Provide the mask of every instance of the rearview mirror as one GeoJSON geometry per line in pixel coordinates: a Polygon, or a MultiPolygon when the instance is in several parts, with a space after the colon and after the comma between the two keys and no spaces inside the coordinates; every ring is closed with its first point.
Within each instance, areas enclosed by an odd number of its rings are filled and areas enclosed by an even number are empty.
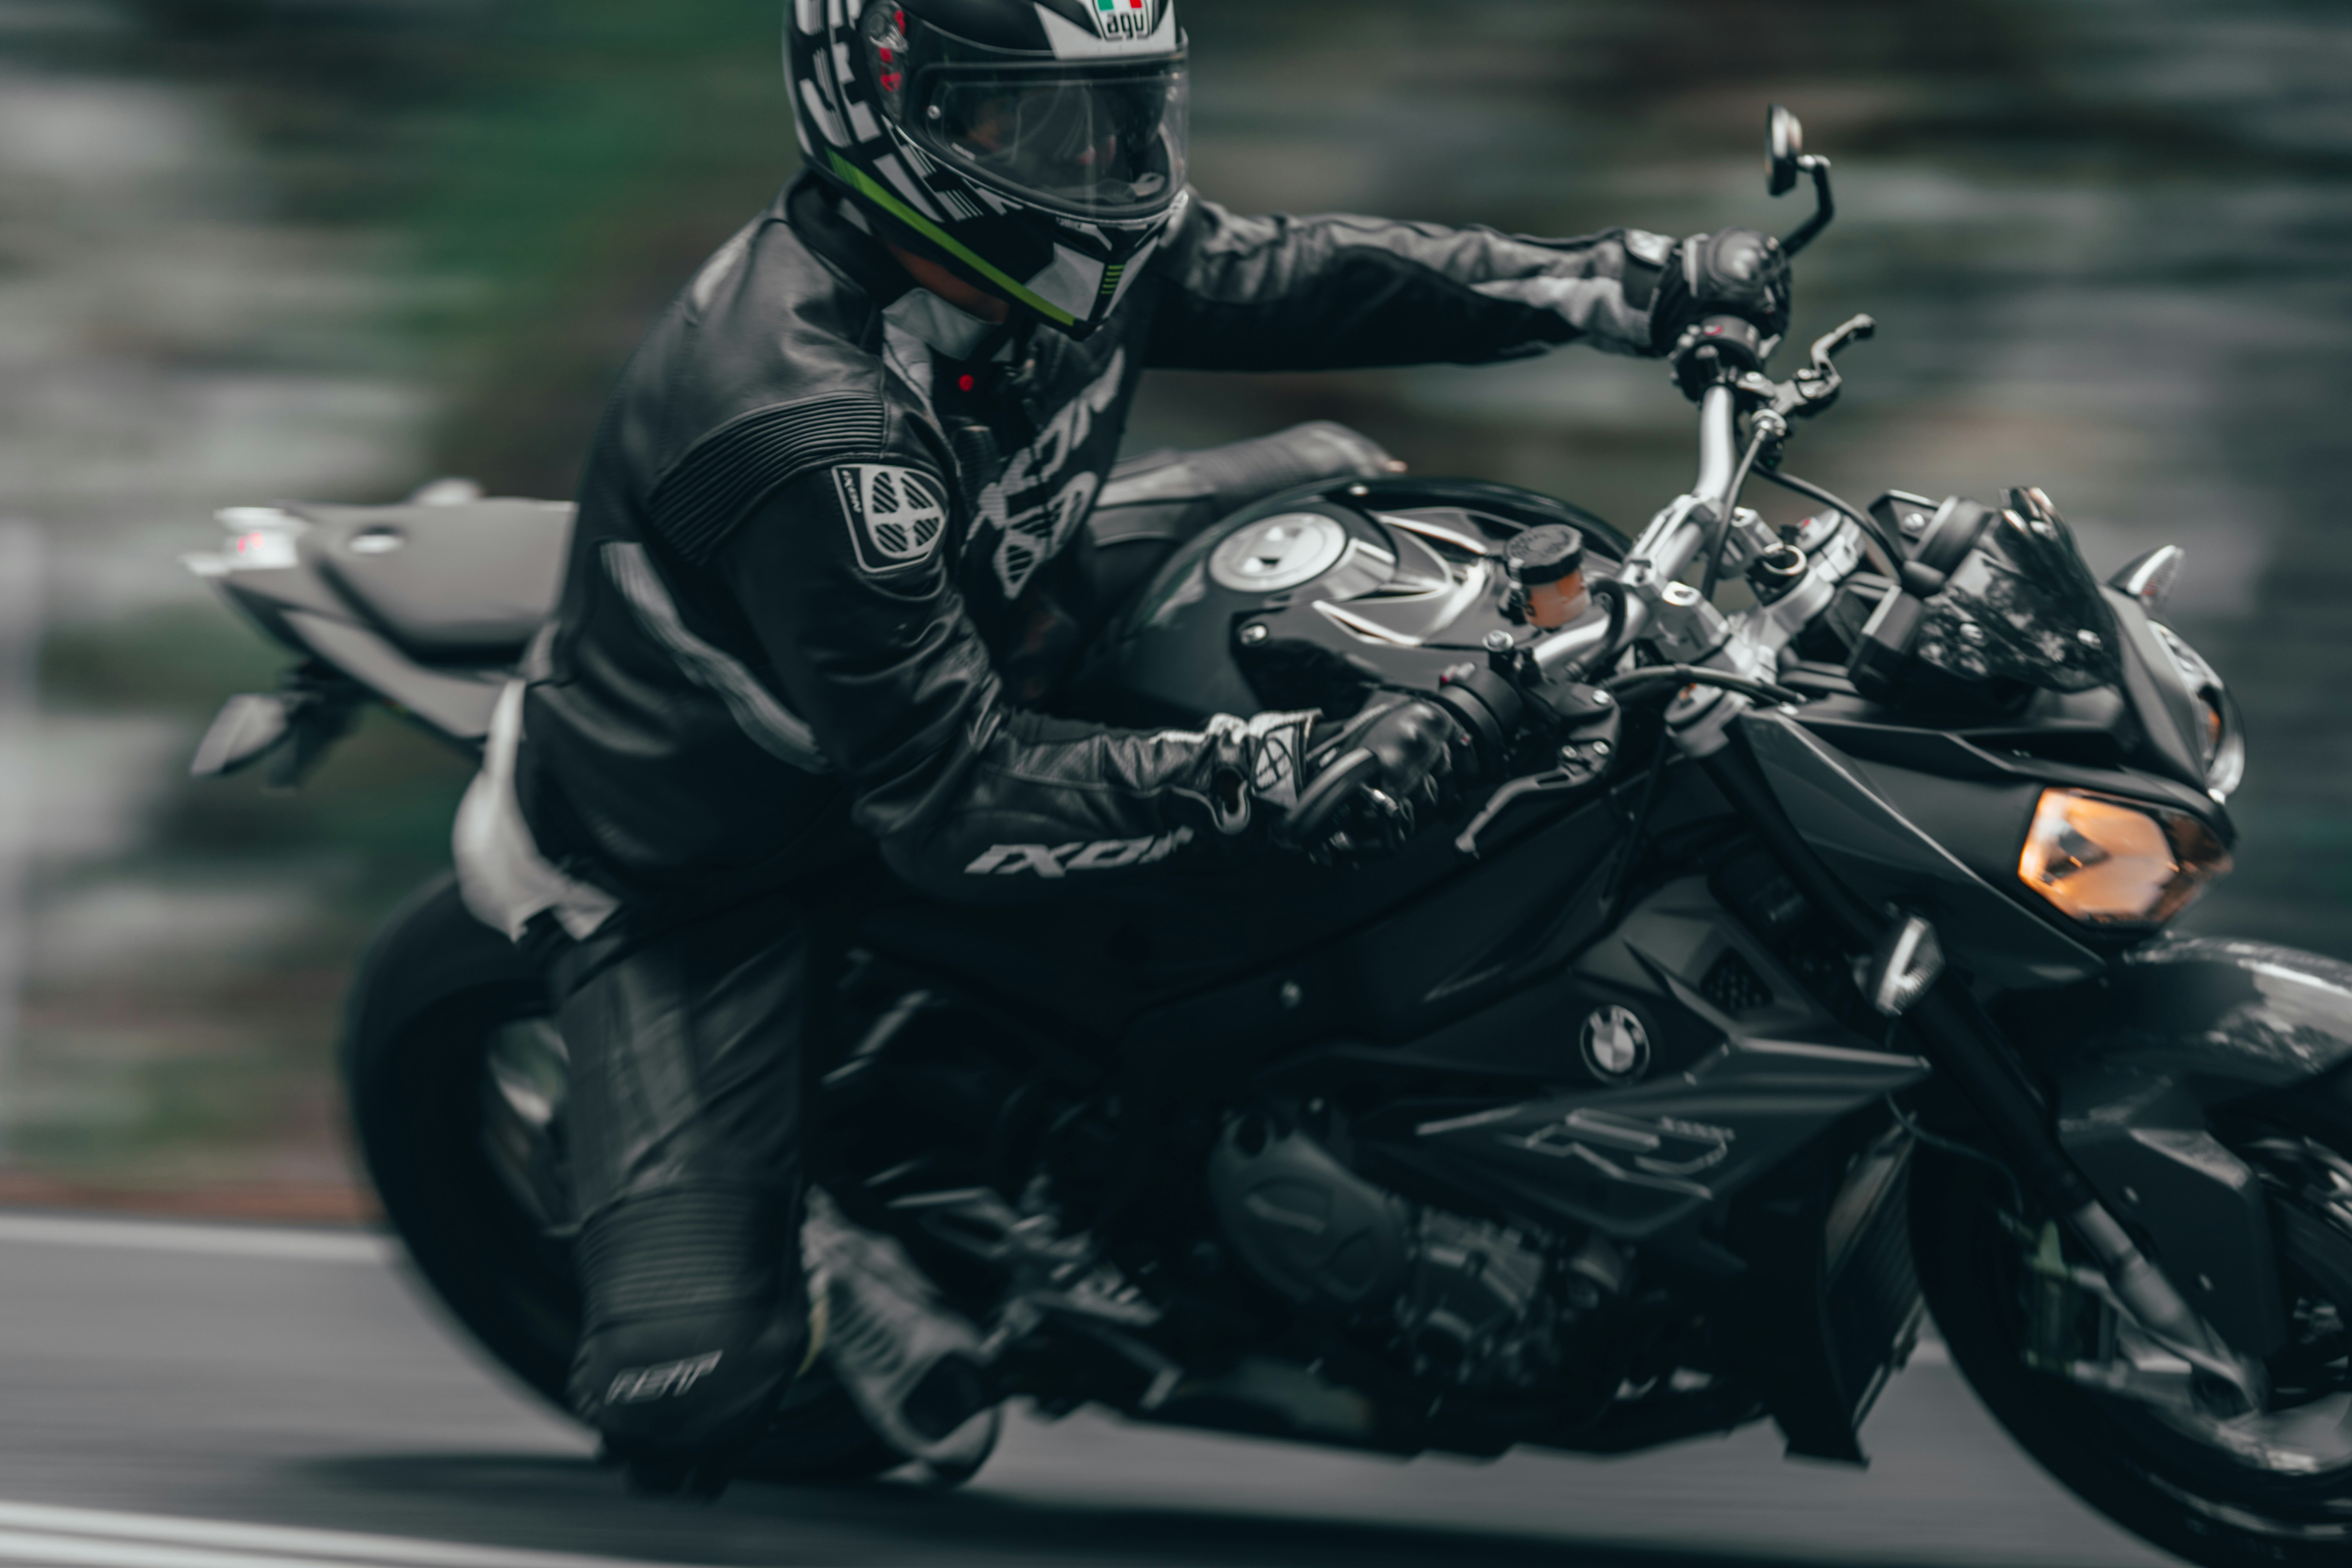
{"type": "Polygon", "coordinates": [[[1795,186],[1800,170],[1799,161],[1803,152],[1801,125],[1797,117],[1784,106],[1776,103],[1770,106],[1768,115],[1768,192],[1774,196],[1784,195],[1795,186]]]}

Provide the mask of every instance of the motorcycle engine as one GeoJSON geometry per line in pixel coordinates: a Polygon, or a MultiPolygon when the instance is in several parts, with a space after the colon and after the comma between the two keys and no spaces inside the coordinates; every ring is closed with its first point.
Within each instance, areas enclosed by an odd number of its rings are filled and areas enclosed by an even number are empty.
{"type": "Polygon", "coordinates": [[[1283,1129],[1264,1114],[1244,1113],[1229,1118],[1208,1162],[1208,1190],[1227,1241],[1257,1278],[1293,1302],[1339,1314],[1356,1327],[1374,1329],[1416,1375],[1461,1387],[1490,1391],[1538,1389],[1559,1370],[1576,1321],[1631,1285],[1631,1262],[1597,1234],[1577,1245],[1408,1201],[1361,1178],[1303,1130],[1283,1129]]]}

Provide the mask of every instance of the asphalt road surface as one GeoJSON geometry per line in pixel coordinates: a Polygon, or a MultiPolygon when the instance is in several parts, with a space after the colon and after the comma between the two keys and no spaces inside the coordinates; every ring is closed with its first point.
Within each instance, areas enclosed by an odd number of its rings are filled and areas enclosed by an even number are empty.
{"type": "Polygon", "coordinates": [[[1083,1415],[1053,1424],[1018,1417],[980,1479],[952,1495],[891,1481],[815,1489],[740,1485],[713,1506],[639,1500],[591,1462],[585,1437],[483,1366],[410,1290],[393,1247],[372,1236],[0,1214],[0,1562],[143,1568],[394,1564],[407,1568],[553,1568],[586,1561],[763,1564],[1199,1563],[1237,1568],[1301,1564],[1727,1568],[1780,1563],[2144,1564],[2167,1562],[2074,1504],[2012,1448],[1933,1349],[1890,1390],[1864,1435],[1875,1462],[1867,1472],[1785,1461],[1767,1429],[1607,1463],[1532,1453],[1482,1466],[1433,1458],[1406,1463],[1140,1428],[1083,1415]]]}

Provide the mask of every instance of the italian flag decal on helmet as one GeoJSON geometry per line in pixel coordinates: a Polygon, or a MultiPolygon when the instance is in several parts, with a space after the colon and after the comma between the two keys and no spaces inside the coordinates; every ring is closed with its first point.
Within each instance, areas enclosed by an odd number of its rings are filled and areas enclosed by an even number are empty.
{"type": "Polygon", "coordinates": [[[1104,39],[1118,41],[1149,38],[1156,30],[1160,0],[1094,0],[1097,12],[1097,24],[1104,39]]]}

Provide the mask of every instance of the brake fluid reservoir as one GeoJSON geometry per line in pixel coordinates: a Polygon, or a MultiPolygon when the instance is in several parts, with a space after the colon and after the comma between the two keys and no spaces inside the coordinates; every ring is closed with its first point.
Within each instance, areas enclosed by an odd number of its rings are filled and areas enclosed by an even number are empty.
{"type": "Polygon", "coordinates": [[[1590,606],[1590,597],[1584,582],[1582,537],[1576,529],[1563,524],[1545,524],[1525,530],[1509,540],[1505,551],[1507,569],[1516,585],[1515,603],[1530,626],[1553,630],[1576,619],[1590,606]]]}

